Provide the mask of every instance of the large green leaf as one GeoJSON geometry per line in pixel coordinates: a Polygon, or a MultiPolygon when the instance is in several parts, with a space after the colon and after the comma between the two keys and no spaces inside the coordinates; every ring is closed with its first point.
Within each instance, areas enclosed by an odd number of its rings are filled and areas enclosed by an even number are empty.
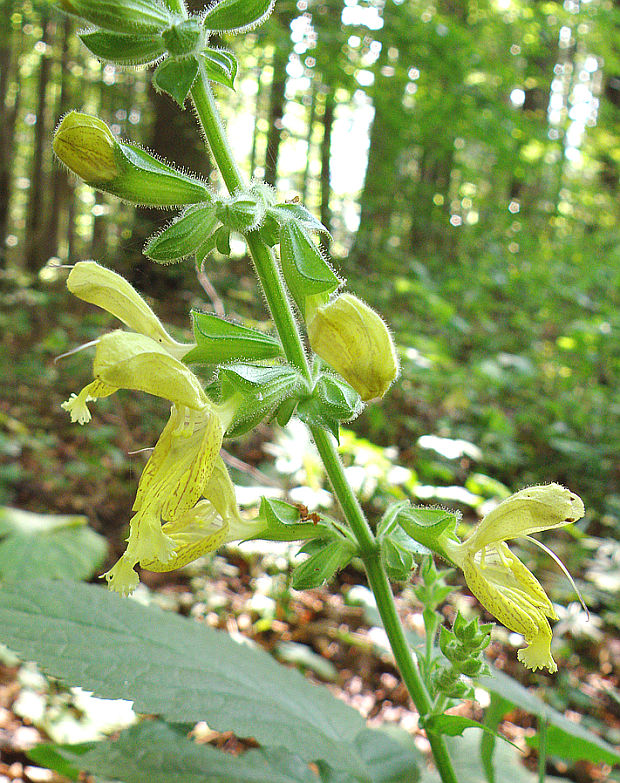
{"type": "Polygon", "coordinates": [[[59,749],[59,755],[83,771],[107,779],[121,780],[125,783],[144,783],[145,779],[152,783],[289,783],[316,783],[316,778],[302,758],[282,749],[268,749],[254,750],[238,756],[225,753],[209,745],[199,745],[186,738],[183,733],[161,722],[145,722],[124,731],[116,741],[101,742],[85,754],[72,754],[69,749],[59,749]]]}
{"type": "Polygon", "coordinates": [[[48,577],[79,580],[89,578],[102,563],[107,551],[106,539],[87,526],[87,517],[75,515],[53,515],[39,514],[3,506],[0,510],[0,577],[5,580],[27,580],[44,576],[48,577]]]}
{"type": "MultiPolygon", "coordinates": [[[[411,737],[403,730],[390,725],[389,729],[396,729],[388,734],[381,729],[376,730],[366,729],[360,732],[355,739],[355,743],[359,748],[361,754],[370,768],[372,783],[416,783],[420,778],[420,767],[425,766],[422,756],[414,749],[411,737]]],[[[345,772],[327,768],[321,763],[318,768],[321,775],[321,783],[350,783],[352,777],[345,772]]]]}
{"type": "MultiPolygon", "coordinates": [[[[116,740],[97,743],[93,746],[47,746],[44,753],[31,752],[31,757],[57,771],[73,772],[78,769],[99,777],[119,779],[126,783],[188,783],[318,783],[316,776],[300,755],[281,748],[264,748],[233,756],[208,745],[199,745],[189,740],[180,729],[158,721],[147,721],[124,731],[116,740]]],[[[415,783],[418,779],[419,756],[410,738],[403,732],[395,736],[380,730],[363,729],[355,738],[354,747],[367,765],[370,783],[415,783]]],[[[346,770],[334,771],[321,761],[322,778],[326,781],[353,783],[359,779],[346,770]]]]}
{"type": "MultiPolygon", "coordinates": [[[[603,762],[613,765],[620,763],[620,752],[600,738],[579,724],[572,721],[545,703],[513,679],[502,672],[493,668],[491,675],[479,678],[478,684],[506,701],[509,706],[515,706],[535,715],[547,722],[546,751],[547,755],[573,760],[586,759],[594,763],[603,762]]],[[[531,744],[536,744],[536,737],[531,744]]]]}
{"type": "Polygon", "coordinates": [[[231,730],[240,736],[253,736],[262,744],[286,748],[308,761],[323,759],[333,767],[347,770],[365,780],[370,780],[367,767],[352,742],[364,725],[361,716],[325,690],[306,681],[298,672],[280,666],[264,651],[233,641],[230,637],[196,622],[124,599],[95,585],[39,580],[6,587],[0,591],[0,640],[25,660],[34,660],[44,672],[107,698],[134,700],[135,711],[159,715],[172,722],[206,721],[213,730],[231,730]]]}
{"type": "Polygon", "coordinates": [[[395,726],[386,726],[386,733],[381,729],[376,730],[366,729],[359,733],[355,740],[355,745],[359,748],[361,756],[366,762],[370,770],[373,783],[416,783],[419,779],[419,768],[425,766],[423,757],[414,749],[412,737],[402,730],[395,726]]]}

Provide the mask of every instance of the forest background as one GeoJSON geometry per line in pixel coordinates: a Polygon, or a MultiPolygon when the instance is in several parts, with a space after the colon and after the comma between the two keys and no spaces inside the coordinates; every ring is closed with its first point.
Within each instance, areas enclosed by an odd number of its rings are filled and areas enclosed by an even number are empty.
{"type": "MultiPolygon", "coordinates": [[[[407,497],[460,509],[471,522],[485,503],[529,484],[559,481],[583,496],[588,514],[576,532],[547,537],[574,576],[592,612],[589,625],[559,573],[535,551],[520,552],[560,604],[571,604],[562,618],[566,662],[556,681],[555,706],[588,713],[588,721],[611,742],[620,740],[620,698],[614,670],[620,659],[620,486],[618,370],[620,366],[620,246],[618,240],[620,149],[620,3],[616,0],[400,0],[278,0],[278,11],[256,33],[220,42],[233,49],[240,63],[235,92],[222,102],[235,154],[247,174],[264,179],[289,199],[301,198],[332,232],[323,242],[352,289],[385,315],[398,342],[403,373],[382,405],[372,405],[342,438],[343,455],[365,506],[375,520],[391,499],[407,497]],[[575,683],[599,676],[589,705],[580,702],[575,683]]],[[[154,440],[167,415],[159,401],[101,402],[98,427],[76,429],[60,409],[60,403],[89,380],[89,357],[81,353],[56,363],[53,358],[98,334],[110,319],[67,297],[61,265],[91,257],[128,277],[181,336],[188,331],[187,308],[213,309],[251,324],[262,317],[242,242],[233,245],[233,264],[210,259],[201,289],[190,264],[159,268],[141,256],[144,239],[167,223],[168,216],[155,210],[130,208],[70,178],[52,158],[50,139],[61,116],[72,108],[100,116],[120,135],[209,178],[210,164],[195,136],[193,116],[152,91],[145,73],[100,64],[78,43],[74,22],[45,0],[2,0],[0,40],[0,371],[0,503],[36,512],[83,513],[110,541],[110,561],[119,550],[142,460],[131,452],[154,440]]],[[[311,451],[301,457],[297,433],[282,435],[267,427],[229,448],[236,484],[285,485],[293,499],[320,510],[331,502],[311,451]]]]}

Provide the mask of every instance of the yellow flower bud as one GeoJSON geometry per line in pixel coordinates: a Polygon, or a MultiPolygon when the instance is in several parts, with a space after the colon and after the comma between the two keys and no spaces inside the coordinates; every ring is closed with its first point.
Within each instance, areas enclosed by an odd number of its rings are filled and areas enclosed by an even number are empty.
{"type": "Polygon", "coordinates": [[[115,179],[119,172],[114,153],[117,142],[106,124],[98,118],[72,111],[63,118],[54,135],[53,148],[59,160],[88,184],[97,184],[109,182],[115,179]]]}
{"type": "Polygon", "coordinates": [[[206,186],[196,178],[174,168],[137,146],[117,140],[104,122],[95,117],[73,111],[65,116],[54,134],[53,149],[59,160],[89,185],[123,199],[131,203],[159,207],[177,206],[209,201],[211,197],[206,186]]]}
{"type": "Polygon", "coordinates": [[[308,334],[312,349],[346,380],[360,395],[363,401],[383,397],[398,374],[398,362],[393,341],[387,326],[378,314],[359,299],[349,294],[342,294],[326,304],[318,307],[308,315],[308,334]]]}

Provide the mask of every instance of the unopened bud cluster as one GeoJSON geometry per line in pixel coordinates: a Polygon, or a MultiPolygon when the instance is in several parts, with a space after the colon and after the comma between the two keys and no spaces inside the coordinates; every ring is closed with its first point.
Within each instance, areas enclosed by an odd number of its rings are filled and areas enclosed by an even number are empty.
{"type": "Polygon", "coordinates": [[[489,644],[492,624],[486,624],[480,625],[477,617],[468,622],[458,612],[452,631],[442,625],[439,636],[439,646],[448,663],[440,665],[433,675],[433,683],[435,691],[451,698],[464,698],[470,694],[471,686],[461,680],[461,675],[475,677],[485,673],[487,669],[483,656],[483,652],[489,644]]]}

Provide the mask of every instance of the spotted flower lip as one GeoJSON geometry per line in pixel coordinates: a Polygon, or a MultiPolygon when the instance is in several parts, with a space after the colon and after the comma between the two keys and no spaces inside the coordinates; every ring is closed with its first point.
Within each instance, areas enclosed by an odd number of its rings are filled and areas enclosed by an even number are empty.
{"type": "Polygon", "coordinates": [[[545,667],[552,673],[558,670],[550,649],[552,634],[548,619],[557,619],[552,603],[536,578],[510,550],[505,541],[516,538],[529,537],[533,533],[564,526],[580,519],[584,514],[584,504],[578,496],[559,484],[553,484],[528,487],[502,501],[495,509],[485,516],[468,539],[461,543],[448,540],[444,542],[445,552],[454,563],[462,569],[470,590],[493,615],[508,628],[523,635],[527,646],[517,652],[517,656],[525,666],[534,670],[545,667]]]}
{"type": "Polygon", "coordinates": [[[130,594],[139,582],[134,566],[139,563],[154,562],[174,566],[175,554],[178,544],[161,523],[171,523],[175,533],[174,522],[182,519],[198,503],[213,472],[223,438],[224,427],[215,407],[207,403],[198,411],[173,404],[170,417],[141,475],[133,508],[134,514],[131,520],[127,549],[115,566],[104,575],[111,589],[124,594],[130,594]]]}
{"type": "Polygon", "coordinates": [[[246,520],[241,517],[237,503],[234,488],[223,459],[218,456],[214,462],[212,471],[202,490],[203,497],[191,508],[163,526],[163,533],[171,537],[175,547],[173,558],[164,562],[157,560],[144,560],[140,563],[143,568],[157,572],[168,571],[179,568],[226,543],[247,538],[263,526],[262,519],[246,520]]]}

